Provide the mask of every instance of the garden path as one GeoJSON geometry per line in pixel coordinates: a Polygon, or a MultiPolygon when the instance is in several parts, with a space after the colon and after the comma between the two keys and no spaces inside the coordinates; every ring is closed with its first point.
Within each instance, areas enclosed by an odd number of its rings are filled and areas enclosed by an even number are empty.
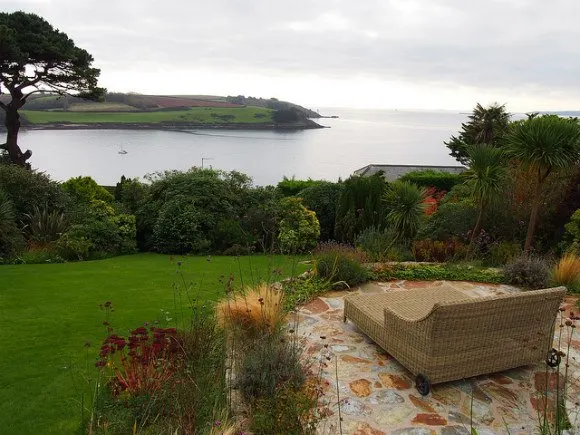
{"type": "MultiPolygon", "coordinates": [[[[338,419],[337,377],[343,434],[370,435],[470,435],[472,422],[479,435],[509,433],[513,435],[537,433],[538,411],[541,407],[546,377],[546,366],[543,362],[534,367],[525,367],[467,380],[435,385],[428,396],[422,398],[415,388],[411,374],[369,339],[351,322],[343,323],[343,299],[347,292],[327,292],[301,308],[295,315],[298,336],[315,373],[319,370],[321,359],[324,364],[321,374],[322,397],[320,410],[327,416],[318,426],[320,434],[340,434],[338,419]]],[[[447,281],[424,282],[420,281],[392,281],[367,284],[353,290],[364,293],[386,292],[395,289],[414,289],[429,286],[449,286],[471,296],[485,296],[520,291],[511,286],[447,281]]],[[[570,351],[569,377],[576,380],[567,393],[569,416],[577,432],[569,431],[580,434],[580,334],[577,330],[570,351]]],[[[574,300],[566,299],[564,316],[574,310],[574,300]]],[[[551,376],[551,387],[555,386],[556,375],[551,376]]]]}

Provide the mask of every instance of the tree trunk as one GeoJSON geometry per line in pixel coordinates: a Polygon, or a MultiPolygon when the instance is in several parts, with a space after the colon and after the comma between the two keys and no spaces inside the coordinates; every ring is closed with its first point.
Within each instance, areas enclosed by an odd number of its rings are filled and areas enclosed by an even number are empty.
{"type": "Polygon", "coordinates": [[[6,106],[5,113],[5,124],[7,131],[7,140],[3,147],[6,149],[12,163],[28,168],[31,167],[26,161],[31,157],[32,153],[29,149],[23,154],[17,142],[20,125],[20,116],[17,110],[24,104],[18,100],[13,100],[6,106]]]}
{"type": "Polygon", "coordinates": [[[531,249],[535,230],[537,224],[537,220],[540,206],[542,185],[547,175],[543,177],[544,176],[539,175],[534,191],[528,228],[524,248],[524,252],[528,254],[531,249]]]}
{"type": "Polygon", "coordinates": [[[469,260],[474,255],[475,251],[475,245],[474,247],[475,240],[481,230],[483,219],[484,205],[483,203],[479,205],[479,210],[475,225],[472,231],[470,239],[469,247],[466,254],[466,260],[469,260]]]}

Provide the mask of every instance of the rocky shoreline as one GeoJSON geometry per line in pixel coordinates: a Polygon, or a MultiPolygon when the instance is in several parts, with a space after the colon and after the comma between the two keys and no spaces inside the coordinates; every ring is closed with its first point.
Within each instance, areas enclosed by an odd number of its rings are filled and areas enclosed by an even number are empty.
{"type": "Polygon", "coordinates": [[[231,123],[215,124],[185,123],[169,123],[165,122],[157,123],[67,123],[41,124],[30,124],[22,126],[22,130],[91,130],[108,129],[131,130],[159,130],[174,131],[200,129],[209,130],[281,130],[286,131],[327,128],[311,120],[307,120],[302,122],[281,124],[269,123],[243,123],[235,124],[231,123]]]}

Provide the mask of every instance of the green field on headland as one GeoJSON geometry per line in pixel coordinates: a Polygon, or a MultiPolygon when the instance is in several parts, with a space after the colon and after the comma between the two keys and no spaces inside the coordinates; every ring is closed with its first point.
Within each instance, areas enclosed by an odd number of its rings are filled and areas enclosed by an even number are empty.
{"type": "Polygon", "coordinates": [[[65,123],[76,124],[105,123],[163,123],[218,124],[238,124],[271,123],[273,110],[259,107],[193,107],[185,110],[174,110],[127,112],[84,112],[62,111],[40,111],[22,110],[21,113],[31,124],[35,125],[65,123]]]}

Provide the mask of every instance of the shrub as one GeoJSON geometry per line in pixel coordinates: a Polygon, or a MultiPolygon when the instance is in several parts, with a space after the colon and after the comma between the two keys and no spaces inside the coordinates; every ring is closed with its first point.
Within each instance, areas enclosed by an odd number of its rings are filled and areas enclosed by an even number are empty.
{"type": "Polygon", "coordinates": [[[426,190],[417,186],[406,182],[396,181],[390,185],[385,197],[390,209],[387,216],[387,221],[396,233],[399,240],[406,242],[412,241],[415,237],[420,227],[426,206],[425,201],[426,190]]]}
{"type": "Polygon", "coordinates": [[[462,183],[461,175],[430,169],[425,170],[419,170],[410,172],[400,177],[400,180],[405,182],[412,183],[418,186],[427,188],[432,187],[439,191],[444,191],[448,192],[456,185],[462,183]]]}
{"type": "Polygon", "coordinates": [[[570,253],[566,253],[555,266],[552,272],[552,280],[555,285],[561,285],[566,286],[569,290],[576,291],[580,290],[580,259],[576,254],[570,253]]]}
{"type": "Polygon", "coordinates": [[[115,186],[114,197],[130,214],[135,214],[144,200],[146,199],[149,187],[149,186],[136,179],[127,178],[122,175],[120,182],[115,186]]]}
{"type": "Polygon", "coordinates": [[[429,239],[414,241],[412,249],[413,255],[416,261],[433,262],[445,262],[464,257],[466,252],[466,246],[456,238],[452,238],[446,241],[440,241],[429,239]]]}
{"type": "Polygon", "coordinates": [[[565,234],[565,239],[564,248],[569,252],[580,254],[580,209],[574,212],[571,217],[569,222],[565,226],[566,233],[565,234]]]}
{"type": "Polygon", "coordinates": [[[251,335],[255,335],[256,333],[271,332],[279,325],[283,315],[283,293],[267,284],[261,284],[256,287],[247,290],[241,294],[237,294],[232,298],[227,298],[219,302],[216,306],[216,316],[218,323],[221,327],[235,330],[239,329],[244,332],[251,335]]]}
{"type": "Polygon", "coordinates": [[[393,265],[381,265],[376,267],[372,272],[373,279],[380,280],[392,280],[396,279],[405,280],[427,280],[432,281],[439,280],[462,281],[468,281],[490,283],[500,283],[504,282],[504,277],[502,273],[494,269],[480,268],[469,266],[453,264],[421,265],[412,264],[412,265],[397,264],[393,265]]]}
{"type": "Polygon", "coordinates": [[[217,234],[215,230],[220,220],[227,219],[240,221],[247,210],[254,205],[250,192],[251,179],[245,175],[234,171],[226,172],[209,169],[193,168],[187,171],[169,171],[148,176],[152,184],[147,190],[146,198],[141,202],[137,214],[137,225],[139,244],[143,249],[151,249],[166,253],[205,252],[213,245],[212,235],[217,234]],[[181,211],[185,213],[184,217],[170,215],[181,211]]]}
{"type": "Polygon", "coordinates": [[[216,228],[211,232],[210,237],[213,242],[212,251],[224,253],[234,246],[241,247],[245,247],[246,252],[248,251],[248,247],[253,245],[251,236],[244,231],[239,220],[229,219],[221,219],[217,224],[216,228]]]}
{"type": "Polygon", "coordinates": [[[320,244],[314,254],[315,274],[322,279],[340,284],[345,284],[350,287],[367,281],[369,277],[368,271],[360,264],[367,259],[364,254],[351,246],[334,242],[328,242],[320,244]]]}
{"type": "Polygon", "coordinates": [[[303,206],[301,198],[283,198],[280,202],[280,218],[279,227],[280,231],[278,238],[280,245],[281,251],[285,253],[297,253],[306,252],[315,247],[320,234],[320,226],[317,218],[314,212],[303,206]]]}
{"type": "Polygon", "coordinates": [[[398,259],[400,251],[396,238],[396,234],[393,229],[389,228],[381,229],[373,226],[365,229],[360,233],[356,239],[356,247],[363,251],[367,255],[369,260],[374,262],[398,259]]]}
{"type": "Polygon", "coordinates": [[[305,375],[300,362],[301,352],[297,342],[291,339],[284,338],[283,333],[279,331],[257,337],[254,341],[245,341],[236,377],[236,386],[247,400],[253,403],[256,399],[274,397],[279,389],[286,388],[298,389],[305,382],[305,375]]]}
{"type": "Polygon", "coordinates": [[[16,221],[20,221],[24,220],[24,215],[28,213],[33,213],[35,207],[43,207],[52,210],[65,211],[71,206],[71,198],[61,189],[59,185],[42,172],[31,171],[16,165],[0,165],[0,185],[6,199],[11,201],[16,221]]]}
{"type": "Polygon", "coordinates": [[[338,183],[322,182],[309,187],[300,192],[298,196],[302,198],[306,207],[315,212],[320,224],[320,237],[322,241],[335,239],[335,232],[336,212],[342,185],[338,183]]]}
{"type": "Polygon", "coordinates": [[[455,237],[463,241],[467,241],[467,236],[469,232],[474,226],[476,218],[476,210],[474,205],[464,202],[443,202],[434,214],[428,218],[423,226],[418,233],[418,237],[422,239],[428,238],[436,240],[446,240],[455,237]]]}
{"type": "Polygon", "coordinates": [[[385,226],[388,209],[388,205],[383,199],[387,189],[387,184],[380,173],[369,177],[353,176],[344,181],[340,196],[336,214],[337,217],[335,229],[335,235],[338,240],[350,243],[354,243],[356,236],[366,228],[373,226],[381,229],[385,226]]]}
{"type": "Polygon", "coordinates": [[[326,182],[322,180],[314,180],[310,179],[304,180],[298,180],[294,177],[290,178],[284,176],[282,181],[278,182],[276,188],[279,193],[284,197],[296,196],[302,191],[306,189],[326,182]]]}
{"type": "Polygon", "coordinates": [[[547,263],[544,259],[537,257],[524,255],[517,258],[512,262],[505,266],[504,271],[506,281],[510,284],[520,286],[531,289],[539,289],[549,287],[549,276],[550,270],[547,263]]]}
{"type": "Polygon", "coordinates": [[[194,205],[194,201],[184,196],[178,196],[166,202],[162,207],[159,213],[154,229],[154,242],[153,246],[156,251],[163,253],[183,254],[186,253],[200,253],[205,251],[209,248],[211,243],[205,236],[201,229],[202,221],[201,211],[194,205]]]}
{"type": "Polygon", "coordinates": [[[284,294],[284,308],[286,311],[290,311],[294,309],[299,305],[303,304],[309,301],[313,298],[327,291],[329,288],[328,282],[317,277],[313,277],[303,278],[299,277],[286,281],[282,282],[282,287],[284,294]]]}
{"type": "Polygon", "coordinates": [[[56,251],[61,258],[68,260],[72,260],[81,261],[89,259],[89,254],[94,244],[79,232],[67,232],[60,237],[56,242],[54,246],[56,251]]]}
{"type": "Polygon", "coordinates": [[[113,202],[113,196],[104,188],[98,185],[96,181],[90,177],[86,176],[79,176],[68,180],[61,185],[62,189],[78,201],[88,203],[97,200],[109,203],[113,202]]]}
{"type": "Polygon", "coordinates": [[[515,258],[521,255],[522,251],[520,243],[518,242],[502,241],[498,243],[492,243],[488,248],[488,252],[485,259],[485,263],[494,266],[502,266],[510,262],[515,258]]]}
{"type": "Polygon", "coordinates": [[[17,261],[18,263],[27,264],[34,264],[57,263],[63,263],[65,260],[58,252],[56,249],[50,246],[45,246],[41,247],[32,247],[18,255],[17,261]]]}
{"type": "Polygon", "coordinates": [[[0,189],[0,263],[7,261],[23,249],[25,243],[20,230],[18,228],[15,221],[15,214],[12,205],[12,203],[0,189]]]}

